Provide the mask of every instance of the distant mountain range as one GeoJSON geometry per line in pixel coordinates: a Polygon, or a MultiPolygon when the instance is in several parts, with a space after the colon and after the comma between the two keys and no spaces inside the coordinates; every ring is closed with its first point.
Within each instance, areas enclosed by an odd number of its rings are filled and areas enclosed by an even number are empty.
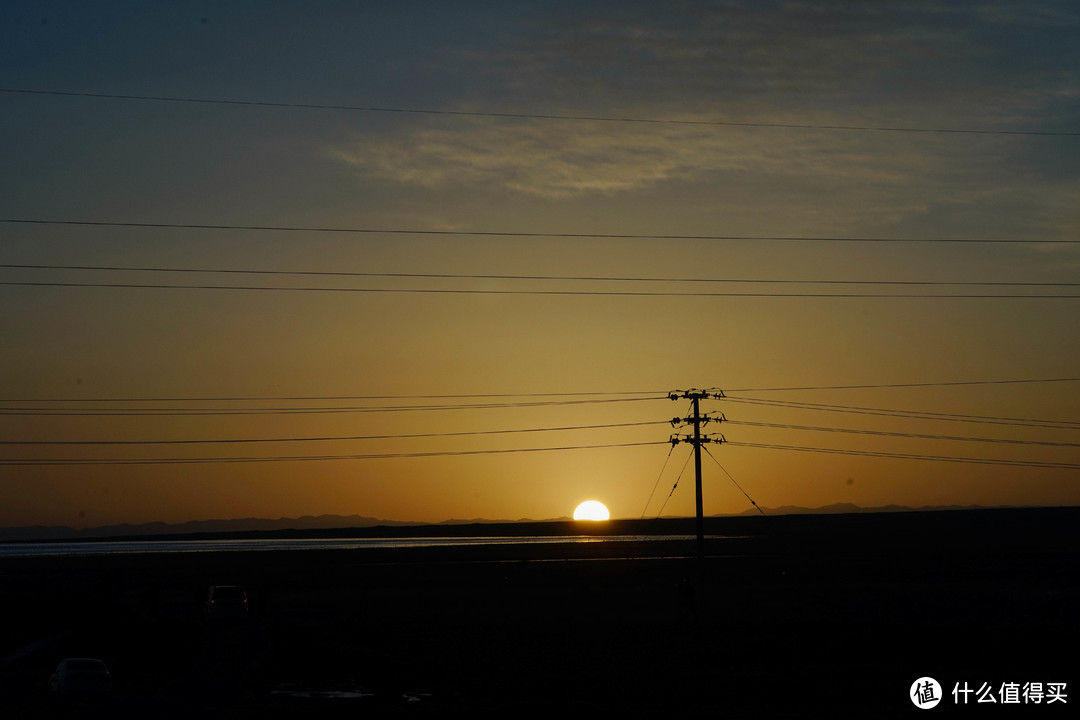
{"type": "Polygon", "coordinates": [[[234,532],[241,531],[270,531],[290,529],[333,529],[347,527],[399,526],[427,524],[394,521],[354,515],[322,515],[272,519],[258,518],[199,520],[175,524],[156,522],[141,524],[128,524],[108,525],[82,529],[76,529],[65,526],[33,526],[0,528],[0,541],[21,540],[72,539],[131,536],[234,532]]]}
{"type": "MultiPolygon", "coordinates": [[[[119,524],[80,529],[63,526],[32,526],[0,528],[0,541],[66,540],[113,537],[126,537],[243,532],[266,532],[286,530],[311,530],[353,528],[426,526],[432,523],[397,521],[355,515],[311,515],[294,518],[273,519],[256,518],[201,520],[175,524],[157,522],[142,524],[119,524]]],[[[980,506],[943,506],[914,508],[896,505],[867,508],[848,503],[838,503],[816,508],[808,508],[797,506],[782,506],[775,508],[762,508],[766,515],[869,513],[972,509],[980,506]]],[[[515,521],[478,519],[451,519],[437,524],[444,525],[457,525],[491,523],[538,522],[527,518],[515,521]]],[[[750,508],[739,515],[757,515],[759,510],[750,508]]],[[[568,517],[549,519],[541,522],[555,522],[570,521],[568,517]]]]}
{"type": "MultiPolygon", "coordinates": [[[[865,508],[849,503],[835,503],[829,505],[813,509],[797,506],[786,505],[775,508],[763,508],[764,513],[770,515],[815,514],[877,513],[923,511],[976,509],[984,506],[972,505],[962,506],[958,505],[925,507],[914,508],[900,505],[891,505],[869,508],[865,508]]],[[[760,514],[758,510],[753,508],[744,511],[739,515],[753,515],[760,514]]]]}

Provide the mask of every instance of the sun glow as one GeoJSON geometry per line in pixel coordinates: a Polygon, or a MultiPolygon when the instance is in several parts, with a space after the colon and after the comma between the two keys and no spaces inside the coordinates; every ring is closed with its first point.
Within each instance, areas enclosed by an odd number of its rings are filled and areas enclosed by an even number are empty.
{"type": "Polygon", "coordinates": [[[603,521],[608,520],[610,516],[609,512],[605,505],[597,501],[590,500],[582,503],[575,509],[573,516],[574,520],[580,520],[603,521]]]}

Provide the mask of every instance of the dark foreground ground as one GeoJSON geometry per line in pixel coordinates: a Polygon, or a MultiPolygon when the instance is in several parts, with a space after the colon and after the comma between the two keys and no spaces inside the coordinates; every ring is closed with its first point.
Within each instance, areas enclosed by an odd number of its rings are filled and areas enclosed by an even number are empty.
{"type": "Polygon", "coordinates": [[[946,697],[930,716],[1041,718],[1073,716],[1080,699],[1076,657],[1080,595],[1080,510],[1047,509],[715,519],[707,531],[746,537],[708,540],[706,562],[699,566],[692,541],[315,552],[220,553],[0,560],[0,717],[233,718],[581,714],[604,710],[620,714],[715,718],[924,717],[908,698],[911,684],[922,675],[937,678],[946,697]],[[106,702],[62,702],[48,697],[47,680],[60,658],[100,656],[115,674],[115,696],[106,702]],[[252,613],[247,622],[212,624],[201,619],[200,602],[206,585],[238,583],[247,586],[252,613]],[[1002,684],[1065,683],[1066,702],[1002,704],[1002,684]],[[951,693],[956,682],[978,691],[984,682],[998,702],[956,704],[951,693]]]}

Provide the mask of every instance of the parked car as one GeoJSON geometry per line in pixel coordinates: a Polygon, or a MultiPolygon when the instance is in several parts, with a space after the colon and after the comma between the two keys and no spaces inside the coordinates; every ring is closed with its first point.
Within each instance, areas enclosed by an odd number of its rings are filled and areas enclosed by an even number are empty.
{"type": "Polygon", "coordinates": [[[50,679],[50,689],[53,694],[62,697],[106,697],[112,694],[113,687],[111,674],[103,660],[92,658],[68,658],[61,661],[50,679]]]}
{"type": "Polygon", "coordinates": [[[248,616],[248,600],[244,587],[235,585],[210,586],[203,607],[204,617],[208,620],[245,620],[248,616]]]}

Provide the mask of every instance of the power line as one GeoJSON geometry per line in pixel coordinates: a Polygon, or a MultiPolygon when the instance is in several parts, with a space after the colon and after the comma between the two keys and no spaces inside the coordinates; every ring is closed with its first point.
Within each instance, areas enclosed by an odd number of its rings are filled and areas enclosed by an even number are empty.
{"type": "Polygon", "coordinates": [[[363,395],[305,396],[242,396],[220,397],[192,396],[183,397],[67,398],[0,399],[0,403],[25,402],[35,403],[76,402],[98,403],[115,402],[126,403],[149,402],[223,402],[246,401],[317,401],[346,400],[406,400],[429,399],[479,399],[502,398],[531,398],[640,395],[666,396],[667,390],[648,391],[602,392],[492,393],[456,394],[363,395]]]}
{"type": "Polygon", "coordinates": [[[807,431],[842,433],[887,437],[975,442],[1010,444],[1031,445],[1053,447],[1080,447],[1080,443],[1072,443],[1013,439],[971,437],[908,433],[826,427],[806,426],[772,423],[732,420],[725,420],[727,424],[740,426],[807,431]]]}
{"type": "Polygon", "coordinates": [[[27,416],[121,416],[169,416],[174,417],[224,415],[267,415],[365,413],[456,410],[537,407],[628,402],[665,399],[657,397],[639,398],[613,398],[548,401],[400,406],[377,406],[278,408],[115,408],[111,409],[10,407],[0,408],[0,415],[27,416]]]}
{"type": "Polygon", "coordinates": [[[873,384],[818,386],[786,387],[747,388],[729,388],[727,392],[797,391],[812,390],[867,389],[962,386],[977,385],[993,385],[1039,383],[1080,382],[1080,378],[1050,378],[1046,379],[1022,379],[1000,380],[965,381],[917,383],[873,384]]]}
{"type": "Polygon", "coordinates": [[[893,418],[961,422],[1055,429],[1080,429],[1080,422],[1051,420],[1042,420],[922,411],[912,411],[864,407],[756,399],[727,396],[725,400],[730,402],[788,409],[820,410],[822,411],[881,416],[893,418]]]}
{"type": "Polygon", "coordinates": [[[350,234],[373,234],[468,237],[500,237],[649,240],[772,241],[866,243],[956,243],[979,244],[987,243],[1004,244],[1080,244],[1080,239],[1043,239],[1033,240],[978,238],[846,237],[811,236],[731,235],[630,234],[509,231],[424,230],[420,229],[307,226],[281,226],[259,225],[91,221],[14,218],[0,218],[0,222],[16,224],[105,227],[239,231],[292,232],[350,234]]]}
{"type": "Polygon", "coordinates": [[[273,438],[217,439],[97,441],[48,441],[6,440],[0,441],[0,446],[24,445],[37,446],[109,446],[154,445],[217,444],[305,442],[435,438],[492,435],[617,428],[653,425],[667,425],[667,421],[647,421],[640,422],[535,428],[431,433],[366,435],[358,436],[328,436],[273,438]]]}
{"type": "Polygon", "coordinates": [[[898,459],[920,460],[1025,467],[1080,470],[1080,464],[998,459],[974,458],[946,456],[893,453],[782,445],[726,441],[727,445],[742,447],[765,449],[775,449],[793,451],[898,459]]]}
{"type": "Polygon", "coordinates": [[[599,116],[568,114],[550,114],[386,107],[328,104],[217,99],[168,96],[60,91],[32,89],[0,88],[0,92],[22,94],[136,101],[304,109],[400,114],[541,120],[670,125],[845,131],[985,135],[1070,137],[1080,136],[1080,132],[1039,131],[890,126],[882,125],[847,125],[812,123],[787,123],[752,121],[730,121],[599,116]]]}
{"type": "MultiPolygon", "coordinates": [[[[305,401],[471,399],[519,398],[603,397],[637,395],[658,396],[668,400],[669,390],[659,390],[495,393],[417,394],[343,395],[244,396],[99,397],[85,398],[0,398],[0,403],[62,403],[76,402],[83,403],[199,402],[305,401]]],[[[895,384],[750,388],[727,389],[726,392],[749,392],[791,390],[848,389],[927,387],[1075,382],[1080,382],[1080,378],[1031,378],[1027,379],[1012,379],[910,383],[895,384]]],[[[791,401],[729,397],[723,398],[737,402],[785,405],[806,405],[839,408],[847,408],[851,406],[826,405],[791,401]]],[[[912,411],[859,408],[899,413],[907,413],[912,411]]],[[[1060,422],[1080,425],[1080,422],[1031,420],[1030,422],[1060,422]]],[[[959,417],[975,417],[991,419],[1003,419],[986,416],[965,416],[959,417]]],[[[714,387],[707,390],[720,390],[714,387]]]]}
{"type": "MultiPolygon", "coordinates": [[[[881,286],[985,286],[1008,287],[1080,287],[1080,283],[1074,282],[925,281],[761,279],[616,276],[530,275],[507,274],[421,273],[389,272],[301,271],[201,268],[64,265],[0,263],[0,268],[18,269],[129,272],[264,275],[298,277],[344,277],[422,279],[548,281],[677,283],[722,284],[755,284],[881,286]]],[[[807,388],[782,388],[787,389],[811,389],[807,388]]]]}
{"type": "Polygon", "coordinates": [[[223,458],[205,457],[183,458],[111,459],[20,459],[0,460],[0,466],[52,466],[75,465],[145,465],[286,462],[342,460],[397,459],[542,452],[649,446],[667,444],[663,441],[529,448],[462,451],[445,451],[397,453],[332,455],[228,457],[223,458]]]}
{"type": "Polygon", "coordinates": [[[214,290],[221,291],[266,291],[376,294],[415,294],[557,296],[705,297],[778,298],[807,298],[956,299],[1080,299],[1080,294],[923,294],[901,293],[799,293],[623,291],[531,290],[503,290],[408,288],[362,288],[328,287],[202,285],[119,283],[0,281],[0,286],[136,289],[214,290]]]}

